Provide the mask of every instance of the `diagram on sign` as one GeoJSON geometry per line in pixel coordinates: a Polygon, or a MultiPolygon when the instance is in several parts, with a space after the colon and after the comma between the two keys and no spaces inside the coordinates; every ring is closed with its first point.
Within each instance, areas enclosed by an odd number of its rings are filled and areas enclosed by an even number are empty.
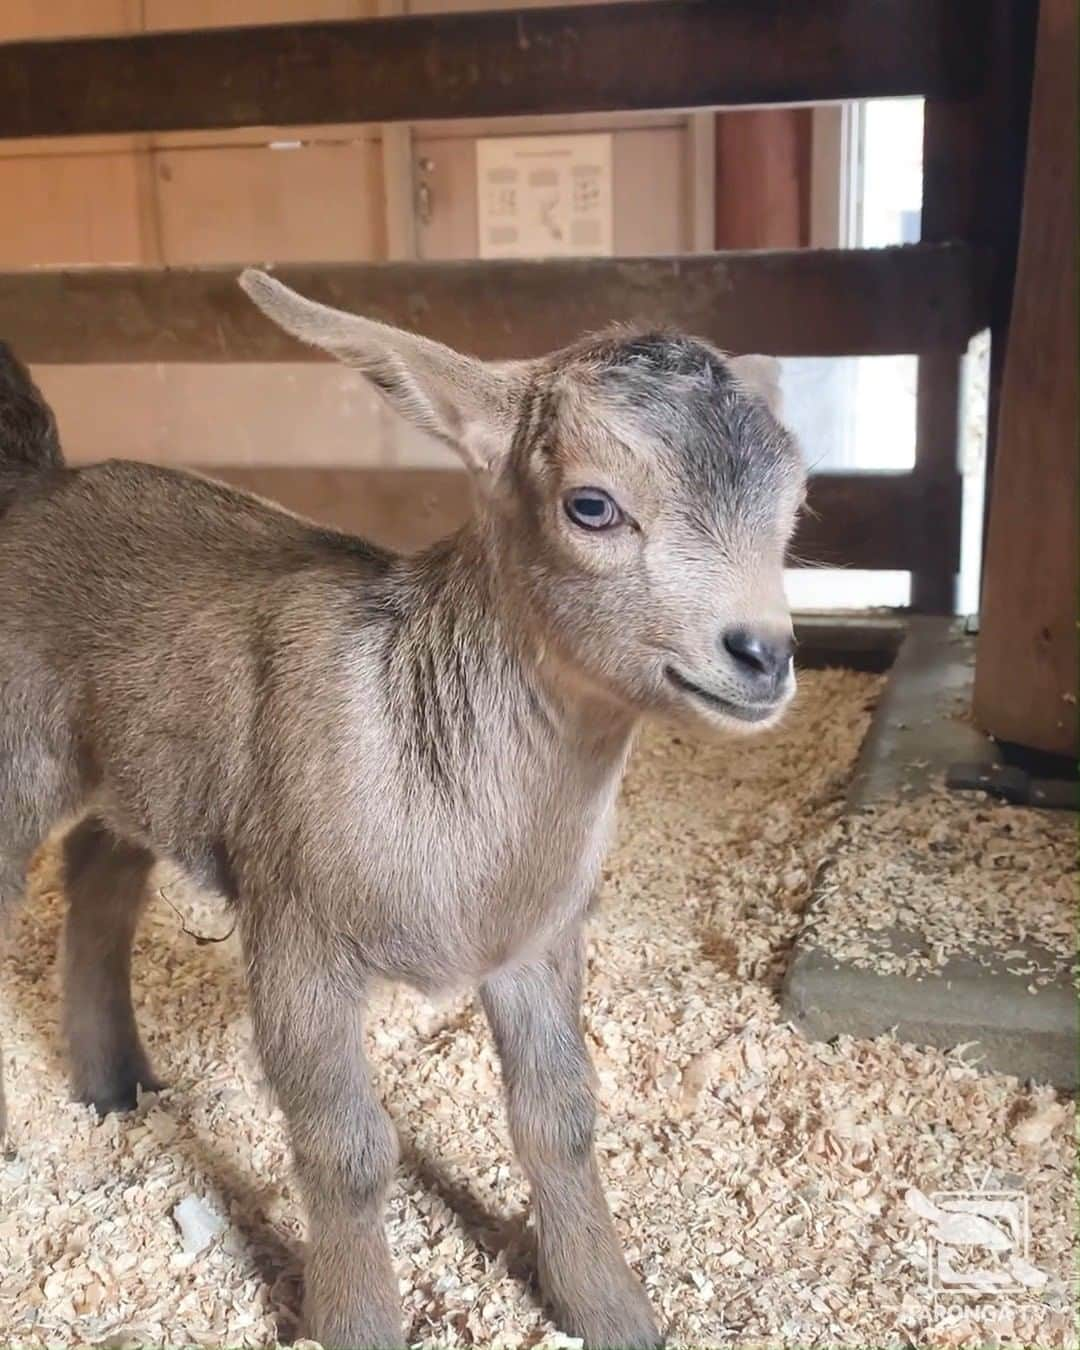
{"type": "Polygon", "coordinates": [[[477,142],[477,169],[480,257],[487,258],[574,256],[610,256],[613,252],[612,172],[612,139],[610,134],[577,135],[486,139],[477,142]]]}

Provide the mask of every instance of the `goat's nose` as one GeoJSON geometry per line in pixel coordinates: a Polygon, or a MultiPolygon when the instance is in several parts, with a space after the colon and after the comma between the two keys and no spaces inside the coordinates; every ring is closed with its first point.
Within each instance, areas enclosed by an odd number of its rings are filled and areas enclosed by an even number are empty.
{"type": "Polygon", "coordinates": [[[743,676],[753,679],[755,683],[769,682],[776,685],[787,670],[794,648],[794,638],[789,634],[762,633],[743,627],[733,627],[723,634],[723,646],[743,676]]]}

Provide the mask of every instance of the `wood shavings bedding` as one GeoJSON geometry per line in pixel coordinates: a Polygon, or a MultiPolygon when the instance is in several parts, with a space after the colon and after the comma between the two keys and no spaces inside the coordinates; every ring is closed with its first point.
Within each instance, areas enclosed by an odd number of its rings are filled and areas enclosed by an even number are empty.
{"type": "MultiPolygon", "coordinates": [[[[709,746],[660,729],[647,732],[633,760],[603,908],[592,929],[587,1025],[601,1084],[600,1162],[619,1230],[675,1346],[1073,1346],[1070,1290],[1072,1105],[1009,1078],[981,1075],[959,1058],[883,1040],[809,1044],[778,1019],[773,987],[815,874],[838,827],[842,794],[878,682],[851,672],[808,674],[790,722],[771,737],[709,746]],[[1032,1241],[1026,1258],[1046,1279],[1009,1297],[932,1299],[926,1283],[930,1224],[910,1202],[989,1181],[1028,1193],[1032,1241]]],[[[4,1347],[194,1345],[263,1346],[294,1333],[304,1224],[282,1129],[251,1053],[236,942],[197,946],[165,903],[155,904],[138,939],[135,962],[139,1019],[156,1064],[172,1085],[129,1116],[102,1120],[68,1101],[51,986],[61,912],[51,857],[45,856],[0,975],[0,1017],[15,1149],[0,1163],[0,1342],[4,1347]],[[176,1211],[191,1196],[215,1237],[184,1239],[176,1211]]],[[[537,1307],[524,1188],[503,1125],[496,1061],[480,1011],[468,998],[434,1008],[405,990],[386,990],[372,1013],[369,1035],[384,1098],[402,1133],[404,1162],[389,1201],[390,1237],[413,1341],[429,1347],[567,1345],[537,1307]]],[[[187,926],[222,933],[220,915],[197,914],[192,901],[187,926]]]]}
{"type": "Polygon", "coordinates": [[[940,786],[914,799],[876,807],[847,818],[844,837],[826,873],[810,924],[812,944],[850,964],[888,974],[919,976],[932,973],[957,955],[1000,966],[1003,957],[1036,988],[1076,969],[1077,925],[1076,826],[1072,813],[1023,808],[993,801],[982,793],[952,793],[940,786]]]}

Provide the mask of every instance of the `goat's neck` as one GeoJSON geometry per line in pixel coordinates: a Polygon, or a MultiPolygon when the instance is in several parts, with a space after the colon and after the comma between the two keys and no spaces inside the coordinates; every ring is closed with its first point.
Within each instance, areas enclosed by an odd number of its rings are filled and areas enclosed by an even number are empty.
{"type": "MultiPolygon", "coordinates": [[[[414,558],[403,560],[395,574],[395,589],[401,603],[395,658],[399,696],[405,683],[411,686],[415,714],[423,703],[435,716],[427,720],[429,732],[437,724],[455,740],[453,719],[481,716],[489,733],[516,735],[573,758],[585,753],[621,765],[632,738],[636,717],[565,664],[532,624],[504,561],[486,534],[483,522],[475,522],[414,558]]],[[[491,747],[500,753],[513,753],[514,744],[491,747]]]]}

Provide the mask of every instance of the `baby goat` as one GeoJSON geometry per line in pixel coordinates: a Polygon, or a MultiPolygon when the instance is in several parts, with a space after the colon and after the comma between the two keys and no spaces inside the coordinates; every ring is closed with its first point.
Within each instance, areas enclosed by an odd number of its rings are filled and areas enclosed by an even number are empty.
{"type": "Polygon", "coordinates": [[[594,1161],[592,1072],[579,1025],[584,919],[593,894],[635,725],[647,713],[732,732],[772,726],[793,694],[791,622],[782,591],[783,557],[805,486],[798,451],[771,411],[776,376],[765,358],[728,358],[700,341],[665,333],[605,332],[541,360],[488,365],[421,338],[307,301],[263,273],[245,272],[243,288],[281,327],[362,370],[398,411],[459,454],[476,480],[475,518],[418,557],[399,557],[193,475],[124,461],[65,468],[50,411],[14,359],[0,369],[0,912],[19,897],[29,857],[58,821],[78,820],[64,843],[70,906],[65,943],[66,1031],[76,1094],[102,1111],[129,1107],[155,1081],[133,1021],[129,950],[154,858],[167,858],[234,906],[248,964],[251,1012],[261,1058],[286,1116],[310,1222],[305,1299],[306,1333],[331,1348],[401,1345],[399,1294],[381,1216],[396,1157],[396,1134],[374,1091],[362,1044],[365,995],[374,977],[403,980],[427,992],[477,984],[499,1048],[514,1144],[532,1185],[542,1284],[558,1324],[593,1347],[642,1347],[662,1341],[645,1295],[622,1257],[594,1161]]]}

